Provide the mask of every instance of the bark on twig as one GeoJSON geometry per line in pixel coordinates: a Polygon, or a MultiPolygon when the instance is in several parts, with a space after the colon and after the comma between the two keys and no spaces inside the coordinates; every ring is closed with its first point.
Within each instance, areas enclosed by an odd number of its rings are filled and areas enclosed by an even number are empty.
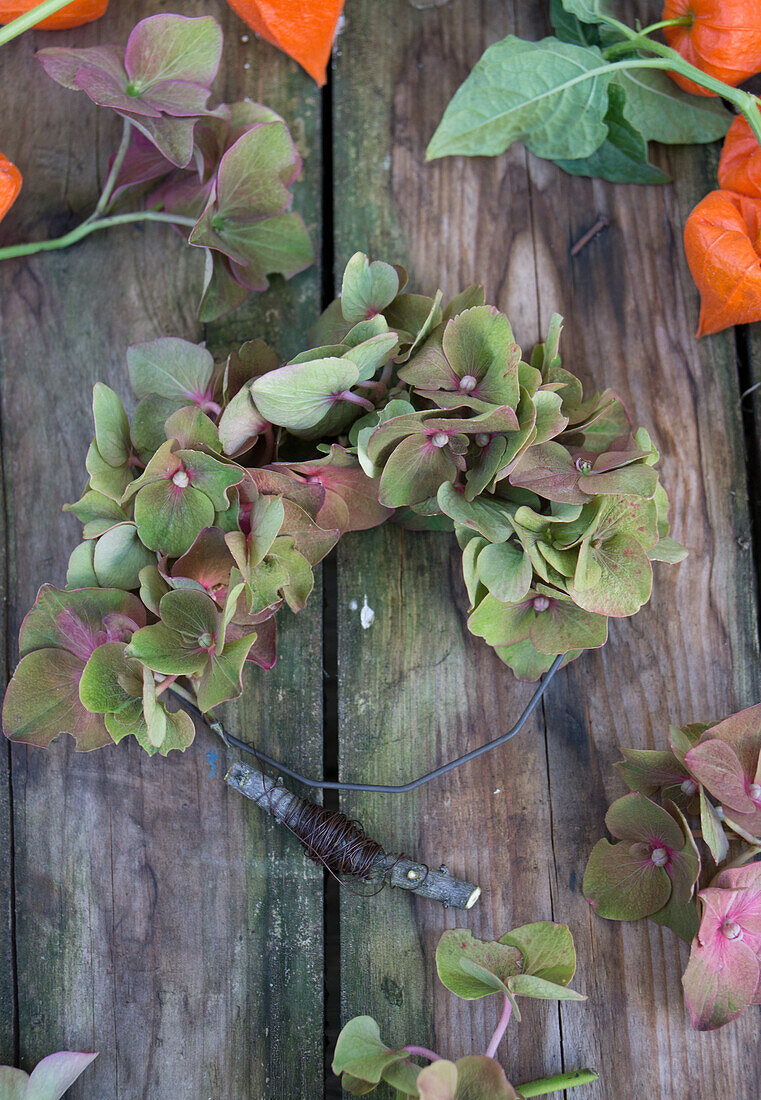
{"type": "MultiPolygon", "coordinates": [[[[443,866],[437,870],[431,869],[425,865],[406,858],[386,854],[377,859],[372,873],[378,877],[385,876],[392,886],[411,891],[418,895],[457,909],[470,909],[480,897],[481,891],[475,884],[455,878],[443,866]]],[[[293,819],[296,811],[303,801],[297,795],[263,773],[260,768],[248,766],[239,762],[233,765],[225,777],[226,783],[253,801],[281,823],[287,823],[293,819]]]]}

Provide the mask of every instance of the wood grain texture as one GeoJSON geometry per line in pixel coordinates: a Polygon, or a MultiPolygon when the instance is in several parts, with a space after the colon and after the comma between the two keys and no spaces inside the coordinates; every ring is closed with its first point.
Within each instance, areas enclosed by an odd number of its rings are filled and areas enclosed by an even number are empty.
{"type": "MultiPolygon", "coordinates": [[[[20,1062],[24,1069],[57,1048],[99,1050],[99,1058],[70,1093],[74,1100],[262,1098],[277,1089],[314,1100],[322,1095],[322,1044],[301,1042],[322,1032],[322,877],[287,835],[278,835],[257,810],[223,786],[224,759],[212,779],[207,750],[224,751],[203,731],[186,755],[150,760],[133,744],[82,756],[60,743],[47,752],[14,747],[13,766],[20,1062]]],[[[71,517],[59,518],[61,504],[80,495],[87,442],[91,438],[90,386],[101,378],[128,399],[124,352],[129,343],[170,334],[196,340],[204,335],[194,316],[204,261],[164,225],[97,235],[67,252],[5,263],[0,269],[3,446],[9,531],[8,635],[15,660],[17,627],[43,578],[60,584],[79,529],[71,517]]],[[[123,41],[137,18],[157,11],[155,0],[112,5],[105,19],[80,31],[25,36],[2,51],[3,147],[25,170],[25,192],[3,227],[4,239],[60,234],[91,210],[120,129],[119,120],[45,78],[31,55],[40,45],[123,41]]],[[[282,617],[282,659],[273,674],[248,676],[245,703],[228,720],[246,736],[260,737],[306,770],[319,770],[322,757],[321,599],[319,585],[311,606],[298,620],[282,617]]],[[[186,0],[175,7],[187,15],[212,12],[227,32],[224,67],[216,86],[218,98],[264,98],[288,117],[309,159],[297,200],[320,247],[319,101],[310,81],[273,49],[252,36],[221,0],[186,0]]],[[[320,277],[314,269],[286,287],[281,284],[208,333],[212,350],[221,352],[246,337],[284,333],[283,352],[290,352],[319,308],[320,277]]],[[[13,984],[3,940],[2,1040],[8,1046],[6,1010],[13,984]]]]}
{"type": "MultiPolygon", "coordinates": [[[[336,84],[336,176],[354,180],[350,200],[336,205],[338,261],[358,248],[411,265],[417,290],[455,292],[473,280],[486,282],[488,297],[508,313],[524,346],[540,338],[554,309],[566,315],[565,362],[590,385],[617,387],[636,420],[651,429],[663,452],[663,477],[672,501],[675,532],[692,554],[680,568],[657,567],[653,602],[634,619],[613,624],[609,644],[561,673],[544,706],[544,727],[524,731],[518,742],[394,806],[368,795],[346,800],[380,835],[435,863],[440,857],[481,884],[485,896],[471,914],[457,917],[388,896],[373,904],[343,897],[344,1012],[375,1014],[390,1042],[428,1043],[451,1057],[485,1045],[495,1006],[467,1006],[442,991],[435,980],[434,949],[440,930],[458,923],[490,936],[522,921],[552,917],[570,922],[579,952],[578,988],[590,995],[587,1005],[530,1011],[518,1037],[512,1027],[502,1055],[508,1076],[518,1082],[546,1072],[593,1064],[603,1077],[583,1095],[611,1099],[632,1094],[668,1098],[725,1095],[751,1100],[761,1088],[758,1010],[709,1037],[690,1032],[678,981],[687,956],[670,932],[645,923],[625,927],[593,918],[579,888],[588,853],[600,835],[606,803],[623,792],[612,768],[622,745],[661,747],[669,724],[722,715],[759,699],[756,587],[733,335],[696,343],[697,297],[681,251],[681,226],[691,206],[714,184],[715,151],[671,150],[658,154],[679,182],[664,188],[619,187],[570,177],[515,145],[501,158],[424,162],[424,149],[451,95],[485,47],[510,32],[536,39],[545,32],[541,5],[457,0],[423,12],[407,0],[378,5],[357,0],[341,45],[336,84]],[[572,260],[569,250],[602,213],[611,227],[572,260]]],[[[465,630],[459,573],[446,538],[383,531],[339,551],[343,775],[402,780],[487,739],[518,709],[522,690],[465,630]],[[377,614],[365,636],[346,602],[365,593],[377,614]]],[[[654,15],[654,5],[639,5],[636,14],[654,15]]]]}

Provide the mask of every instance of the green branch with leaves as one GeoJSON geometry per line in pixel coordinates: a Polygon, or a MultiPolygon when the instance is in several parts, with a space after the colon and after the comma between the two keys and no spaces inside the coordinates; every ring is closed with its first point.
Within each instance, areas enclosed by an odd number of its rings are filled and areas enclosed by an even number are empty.
{"type": "Polygon", "coordinates": [[[123,121],[122,141],[109,166],[103,189],[92,213],[83,223],[56,239],[11,244],[0,248],[0,261],[70,247],[95,232],[134,223],[163,222],[181,232],[190,245],[204,250],[206,261],[199,317],[207,322],[242,304],[251,292],[265,290],[272,273],[289,279],[315,261],[302,216],[290,209],[294,198],[290,189],[301,173],[301,159],[284,120],[269,108],[247,100],[210,109],[207,104],[222,54],[222,30],[213,17],[190,18],[162,13],[140,21],[129,36],[126,47],[113,45],[84,48],[48,47],[36,55],[49,76],[66,89],[85,93],[93,103],[115,111],[123,121]]]}
{"type": "Polygon", "coordinates": [[[338,1037],[332,1067],[342,1078],[342,1088],[353,1095],[366,1095],[383,1081],[394,1088],[398,1097],[418,1097],[422,1100],[515,1100],[548,1094],[597,1081],[598,1073],[588,1069],[562,1073],[513,1087],[495,1057],[512,1017],[519,1022],[521,1018],[516,997],[524,997],[555,1001],[584,1001],[585,997],[568,987],[577,966],[572,934],[566,925],[540,921],[514,929],[495,941],[478,941],[467,929],[444,932],[437,947],[436,962],[439,979],[448,990],[463,999],[474,1000],[496,994],[502,1002],[497,1026],[483,1054],[468,1055],[453,1062],[426,1047],[408,1044],[393,1050],[382,1041],[377,1022],[367,1015],[349,1020],[338,1037]],[[412,1059],[425,1059],[429,1064],[423,1068],[412,1059]]]}
{"type": "Polygon", "coordinates": [[[647,143],[683,144],[712,142],[724,136],[733,118],[717,96],[731,104],[746,120],[761,144],[761,115],[756,97],[715,78],[684,59],[678,51],[653,38],[655,32],[684,20],[662,20],[638,30],[611,16],[607,0],[551,0],[550,13],[555,35],[533,43],[511,35],[489,47],[454,96],[428,146],[427,157],[499,155],[515,141],[522,141],[533,154],[553,161],[570,174],[598,177],[612,182],[663,183],[669,178],[649,161],[647,143]],[[711,96],[689,94],[676,85],[669,74],[674,74],[706,90],[711,96]]]}

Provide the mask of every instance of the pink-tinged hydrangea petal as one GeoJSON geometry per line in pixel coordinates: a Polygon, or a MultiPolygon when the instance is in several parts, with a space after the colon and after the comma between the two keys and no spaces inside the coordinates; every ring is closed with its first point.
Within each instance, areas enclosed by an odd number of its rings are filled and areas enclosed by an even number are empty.
{"type": "Polygon", "coordinates": [[[715,738],[703,741],[686,754],[685,763],[693,775],[706,787],[708,791],[726,807],[743,814],[753,813],[756,808],[748,793],[750,782],[743,769],[742,763],[734,749],[722,740],[715,738]]]}
{"type": "Polygon", "coordinates": [[[752,782],[759,764],[759,751],[761,747],[761,703],[740,711],[706,730],[704,736],[705,740],[717,738],[733,748],[741,762],[743,770],[752,782]]]}
{"type": "Polygon", "coordinates": [[[705,904],[699,932],[693,944],[689,962],[682,980],[693,1026],[700,1030],[714,1029],[738,1017],[757,997],[761,972],[758,958],[737,921],[732,919],[731,910],[736,898],[736,891],[711,888],[700,894],[705,904]]]}

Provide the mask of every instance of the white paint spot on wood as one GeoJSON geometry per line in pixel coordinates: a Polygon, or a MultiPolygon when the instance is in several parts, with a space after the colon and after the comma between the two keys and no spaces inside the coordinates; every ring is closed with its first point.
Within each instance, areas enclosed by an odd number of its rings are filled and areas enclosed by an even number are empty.
{"type": "Polygon", "coordinates": [[[363,606],[360,612],[360,620],[362,627],[366,630],[370,628],[374,621],[375,617],[375,613],[368,603],[367,595],[365,593],[363,606]]]}

